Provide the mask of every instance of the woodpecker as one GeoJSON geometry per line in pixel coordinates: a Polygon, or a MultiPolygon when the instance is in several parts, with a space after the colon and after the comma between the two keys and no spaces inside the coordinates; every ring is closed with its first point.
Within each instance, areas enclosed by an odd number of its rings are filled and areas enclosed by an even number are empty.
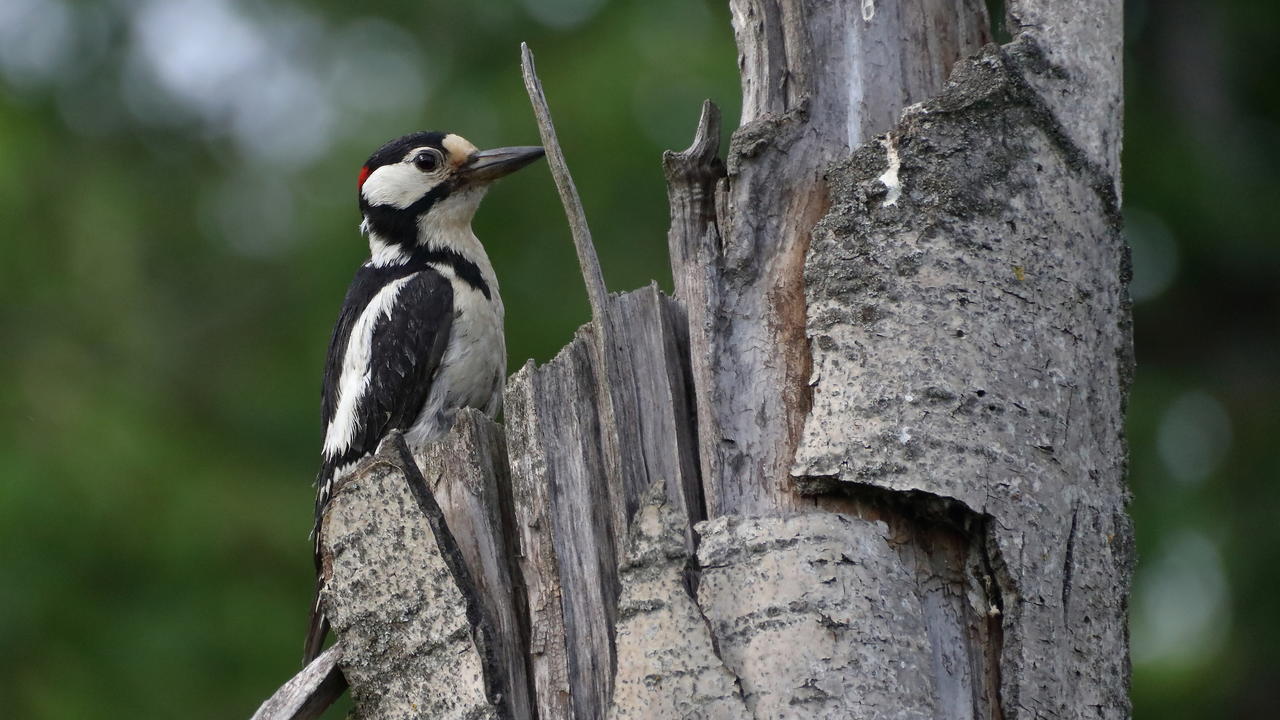
{"type": "Polygon", "coordinates": [[[508,147],[481,151],[459,135],[440,132],[416,132],[391,141],[374,152],[358,173],[358,200],[363,219],[360,228],[369,241],[370,258],[358,269],[348,290],[328,347],[322,390],[323,449],[318,477],[313,533],[317,580],[304,654],[304,666],[318,655],[329,626],[318,603],[322,586],[319,529],[336,479],[373,451],[388,432],[401,429],[412,447],[438,440],[447,432],[459,407],[477,407],[492,418],[500,411],[506,364],[503,305],[492,265],[470,223],[491,182],[542,157],[542,147],[508,147]]]}

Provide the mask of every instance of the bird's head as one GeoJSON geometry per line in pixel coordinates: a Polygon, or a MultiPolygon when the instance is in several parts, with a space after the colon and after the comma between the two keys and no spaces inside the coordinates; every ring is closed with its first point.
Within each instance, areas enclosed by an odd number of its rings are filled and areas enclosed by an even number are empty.
{"type": "Polygon", "coordinates": [[[544,154],[542,147],[532,146],[480,150],[459,135],[440,132],[417,132],[390,141],[372,154],[358,174],[359,202],[366,232],[374,233],[384,242],[407,246],[417,242],[421,233],[431,228],[439,229],[468,226],[487,188],[493,181],[527,165],[544,154]]]}

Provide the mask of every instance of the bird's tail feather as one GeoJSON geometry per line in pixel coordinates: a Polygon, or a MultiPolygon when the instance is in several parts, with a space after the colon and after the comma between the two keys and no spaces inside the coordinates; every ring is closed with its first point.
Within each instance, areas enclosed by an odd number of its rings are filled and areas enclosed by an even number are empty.
{"type": "Polygon", "coordinates": [[[309,665],[322,651],[324,642],[330,626],[320,606],[320,598],[321,580],[317,578],[316,590],[309,617],[308,629],[304,648],[303,667],[309,665]]]}
{"type": "Polygon", "coordinates": [[[326,458],[317,476],[316,483],[317,495],[314,514],[314,522],[310,537],[313,544],[313,554],[316,576],[315,589],[309,615],[308,628],[304,646],[303,667],[309,665],[322,651],[324,642],[330,626],[321,606],[321,592],[324,582],[324,577],[320,539],[321,523],[330,495],[335,468],[331,459],[326,458]]]}

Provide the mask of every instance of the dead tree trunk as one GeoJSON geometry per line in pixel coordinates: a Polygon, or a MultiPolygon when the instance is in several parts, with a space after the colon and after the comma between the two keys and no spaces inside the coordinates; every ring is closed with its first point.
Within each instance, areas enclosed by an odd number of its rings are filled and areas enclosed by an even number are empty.
{"type": "MultiPolygon", "coordinates": [[[[1126,504],[1123,410],[1131,369],[1126,250],[1119,234],[1120,0],[1012,0],[1012,43],[992,46],[982,0],[732,0],[745,107],[725,163],[718,158],[718,111],[705,105],[693,147],[663,158],[669,184],[674,300],[652,287],[619,296],[593,291],[593,319],[551,363],[523,367],[507,382],[505,430],[467,412],[446,440],[415,460],[385,448],[337,492],[322,534],[331,581],[325,598],[360,718],[903,718],[1128,717],[1126,604],[1133,548],[1126,504]]],[[[544,135],[563,190],[567,181],[552,136],[544,135]]],[[[574,219],[580,252],[590,253],[585,223],[574,219]]]]}

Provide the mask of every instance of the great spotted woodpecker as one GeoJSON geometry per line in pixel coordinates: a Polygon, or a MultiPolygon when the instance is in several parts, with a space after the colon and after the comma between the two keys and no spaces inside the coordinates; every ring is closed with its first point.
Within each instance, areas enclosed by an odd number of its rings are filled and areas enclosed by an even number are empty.
{"type": "Polygon", "coordinates": [[[316,486],[314,538],[317,581],[304,653],[304,665],[318,656],[329,627],[319,603],[323,580],[320,573],[319,530],[336,479],[375,449],[390,430],[401,429],[412,447],[442,438],[460,407],[475,407],[492,417],[500,410],[507,358],[503,332],[504,310],[492,266],[470,223],[491,182],[542,157],[541,147],[510,147],[481,151],[459,135],[421,131],[394,140],[375,151],[360,171],[358,184],[363,233],[368,238],[371,256],[354,274],[329,344],[322,389],[323,451],[316,486]]]}

